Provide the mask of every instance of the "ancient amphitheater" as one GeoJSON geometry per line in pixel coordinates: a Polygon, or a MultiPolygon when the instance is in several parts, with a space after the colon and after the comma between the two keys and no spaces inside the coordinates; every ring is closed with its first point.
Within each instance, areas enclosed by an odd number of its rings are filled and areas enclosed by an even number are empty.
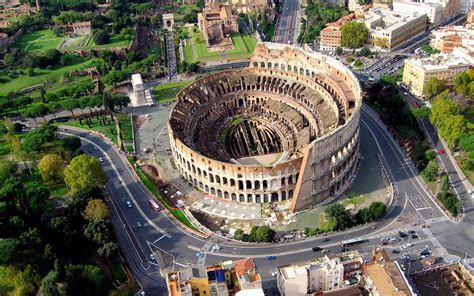
{"type": "Polygon", "coordinates": [[[359,122],[361,102],[361,90],[357,78],[342,64],[329,56],[307,52],[300,48],[281,44],[261,43],[257,47],[247,68],[229,70],[213,74],[195,81],[177,94],[178,103],[171,113],[168,126],[173,158],[182,175],[197,188],[211,195],[241,203],[261,203],[291,200],[291,211],[298,211],[315,205],[344,191],[351,183],[358,164],[359,152],[359,122]]]}

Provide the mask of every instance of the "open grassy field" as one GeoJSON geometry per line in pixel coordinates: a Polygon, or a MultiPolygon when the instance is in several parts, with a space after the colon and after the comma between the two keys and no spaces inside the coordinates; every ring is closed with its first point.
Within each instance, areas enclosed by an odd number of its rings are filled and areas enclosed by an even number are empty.
{"type": "Polygon", "coordinates": [[[193,32],[190,29],[190,38],[186,40],[186,45],[184,49],[184,54],[186,62],[190,63],[193,62],[207,62],[225,60],[235,60],[248,58],[254,51],[256,44],[256,39],[248,34],[243,34],[235,33],[231,35],[233,46],[233,48],[225,51],[209,51],[202,35],[200,32],[193,32]]]}
{"type": "Polygon", "coordinates": [[[171,83],[155,86],[154,89],[153,88],[158,103],[161,104],[173,101],[176,99],[176,94],[186,86],[192,82],[188,80],[189,81],[183,81],[171,83]]]}
{"type": "Polygon", "coordinates": [[[62,41],[63,41],[64,37],[59,37],[54,34],[53,31],[48,29],[49,30],[42,30],[24,34],[19,39],[17,43],[18,48],[23,52],[40,51],[45,51],[49,49],[53,49],[58,48],[62,41]]]}
{"type": "Polygon", "coordinates": [[[47,81],[51,81],[57,83],[63,78],[65,74],[78,69],[82,68],[89,67],[98,63],[99,59],[92,59],[88,60],[79,57],[75,57],[70,65],[62,67],[60,66],[56,66],[50,69],[44,69],[34,68],[34,76],[21,75],[4,83],[0,83],[0,96],[8,94],[10,92],[17,92],[25,88],[40,84],[47,81]]]}

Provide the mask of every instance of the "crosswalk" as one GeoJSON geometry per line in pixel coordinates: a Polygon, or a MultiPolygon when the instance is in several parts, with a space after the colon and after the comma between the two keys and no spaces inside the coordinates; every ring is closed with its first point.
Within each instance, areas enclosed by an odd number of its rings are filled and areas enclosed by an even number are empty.
{"type": "Polygon", "coordinates": [[[432,209],[431,205],[427,202],[425,198],[418,194],[413,194],[407,195],[409,194],[405,193],[406,196],[411,205],[413,206],[415,210],[419,211],[428,209],[432,209]]]}

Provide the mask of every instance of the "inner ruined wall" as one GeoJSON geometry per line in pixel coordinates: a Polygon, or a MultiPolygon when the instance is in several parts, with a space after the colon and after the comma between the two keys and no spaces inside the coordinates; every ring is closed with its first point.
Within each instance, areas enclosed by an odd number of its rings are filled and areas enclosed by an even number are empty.
{"type": "Polygon", "coordinates": [[[258,45],[250,63],[250,67],[242,70],[229,70],[207,76],[195,81],[177,95],[178,103],[170,116],[169,133],[174,160],[182,175],[196,187],[205,192],[222,198],[244,203],[258,203],[280,201],[292,198],[292,210],[297,211],[316,205],[329,198],[343,192],[350,184],[358,164],[359,152],[359,116],[361,101],[360,87],[357,80],[350,71],[337,61],[320,54],[308,53],[296,47],[264,43],[258,45]],[[206,105],[221,104],[226,100],[231,108],[240,108],[235,93],[245,96],[248,104],[253,100],[265,97],[280,101],[306,114],[315,140],[298,142],[298,151],[294,152],[294,156],[272,167],[249,165],[240,165],[208,157],[195,150],[189,131],[200,122],[206,105]],[[334,122],[329,123],[323,114],[319,114],[317,103],[302,97],[301,92],[275,87],[275,80],[260,87],[250,86],[246,89],[228,85],[228,94],[213,97],[212,83],[226,79],[226,83],[236,83],[249,73],[256,75],[276,76],[305,85],[317,93],[337,115],[334,122]],[[192,95],[193,91],[205,91],[206,96],[198,98],[192,95]]]}

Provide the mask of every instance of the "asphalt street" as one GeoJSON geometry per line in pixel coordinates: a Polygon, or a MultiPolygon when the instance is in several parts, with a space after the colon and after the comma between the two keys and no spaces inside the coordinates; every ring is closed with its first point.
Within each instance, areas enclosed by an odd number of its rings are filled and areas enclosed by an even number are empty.
{"type": "MultiPolygon", "coordinates": [[[[388,213],[383,219],[366,226],[328,235],[331,240],[324,244],[320,244],[321,237],[314,237],[299,241],[268,245],[255,245],[232,241],[216,236],[205,239],[187,232],[177,225],[165,213],[153,211],[148,202],[150,197],[147,192],[137,180],[127,160],[110,142],[99,135],[73,129],[69,127],[61,128],[61,134],[72,134],[81,138],[86,152],[97,157],[105,158],[103,165],[109,177],[107,188],[110,194],[111,217],[114,224],[121,249],[133,273],[147,295],[159,295],[164,292],[165,282],[160,273],[160,264],[163,260],[151,259],[150,254],[157,258],[169,257],[174,268],[178,268],[192,264],[209,264],[234,258],[251,257],[255,258],[259,269],[266,271],[277,265],[318,257],[311,249],[315,244],[336,253],[341,252],[340,241],[351,237],[362,237],[368,239],[360,248],[377,245],[380,237],[386,235],[385,231],[395,222],[403,211],[416,215],[429,226],[431,231],[447,249],[474,255],[474,238],[472,234],[472,219],[466,219],[461,223],[454,224],[448,220],[436,205],[417,177],[412,163],[388,133],[374,113],[364,110],[361,122],[361,128],[367,128],[373,136],[388,165],[390,175],[399,193],[388,213]],[[223,248],[217,252],[206,251],[214,244],[218,244],[223,248]],[[198,261],[196,252],[205,252],[205,258],[198,261]],[[275,255],[278,259],[269,261],[264,258],[268,255],[275,255]],[[128,208],[125,201],[132,201],[132,207],[128,208]],[[455,233],[456,240],[449,239],[455,233]],[[452,228],[456,231],[446,231],[452,228]]],[[[271,281],[270,275],[265,271],[264,280],[271,281]]]]}
{"type": "Polygon", "coordinates": [[[273,40],[273,42],[280,43],[289,44],[287,43],[294,44],[297,37],[296,34],[299,25],[298,18],[299,4],[299,0],[285,0],[282,12],[279,19],[273,40]]]}

